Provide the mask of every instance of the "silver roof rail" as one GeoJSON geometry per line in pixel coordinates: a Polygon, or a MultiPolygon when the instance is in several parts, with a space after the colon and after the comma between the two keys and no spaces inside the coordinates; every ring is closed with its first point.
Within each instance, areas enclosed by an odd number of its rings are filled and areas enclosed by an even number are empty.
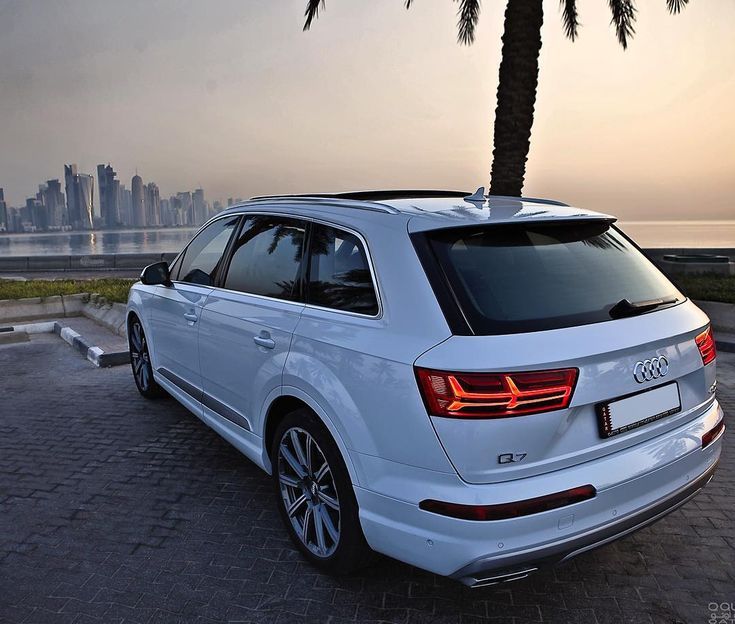
{"type": "Polygon", "coordinates": [[[337,207],[357,209],[390,214],[401,214],[399,210],[390,205],[375,201],[361,200],[342,197],[338,194],[296,194],[292,195],[277,195],[255,196],[248,200],[245,204],[264,202],[286,202],[297,203],[301,205],[311,205],[315,207],[322,205],[337,207]]]}
{"type": "Polygon", "coordinates": [[[507,199],[525,201],[542,204],[553,205],[564,207],[569,207],[569,204],[556,200],[542,198],[538,198],[521,196],[520,197],[514,196],[488,195],[486,198],[490,200],[494,198],[499,199],[507,199]]]}

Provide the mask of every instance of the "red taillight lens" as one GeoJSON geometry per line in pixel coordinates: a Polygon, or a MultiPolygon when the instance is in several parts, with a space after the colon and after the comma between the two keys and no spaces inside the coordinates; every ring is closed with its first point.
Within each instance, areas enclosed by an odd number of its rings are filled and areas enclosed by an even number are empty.
{"type": "Polygon", "coordinates": [[[702,440],[702,448],[706,447],[716,440],[724,432],[725,426],[724,419],[721,419],[714,427],[703,435],[702,440]]]}
{"type": "Polygon", "coordinates": [[[593,498],[596,494],[596,489],[591,485],[586,485],[540,497],[513,502],[491,505],[469,505],[430,500],[424,500],[418,505],[421,509],[442,515],[461,519],[478,521],[499,520],[524,516],[554,509],[593,498]]]}
{"type": "Polygon", "coordinates": [[[427,409],[431,415],[437,416],[463,418],[501,418],[545,412],[568,407],[577,377],[577,369],[565,369],[530,372],[496,373],[458,373],[417,368],[416,372],[419,384],[427,409]]]}
{"type": "Polygon", "coordinates": [[[706,365],[715,360],[716,356],[716,347],[714,338],[710,326],[707,329],[696,337],[695,341],[702,357],[703,364],[706,365]]]}

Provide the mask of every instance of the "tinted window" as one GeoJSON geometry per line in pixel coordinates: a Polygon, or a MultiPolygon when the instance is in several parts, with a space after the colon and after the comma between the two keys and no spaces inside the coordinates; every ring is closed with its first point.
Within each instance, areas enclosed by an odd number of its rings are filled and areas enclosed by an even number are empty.
{"type": "Polygon", "coordinates": [[[312,230],[307,302],[315,305],[370,315],[378,314],[377,299],[365,252],[360,241],[355,235],[326,226],[315,224],[312,230]]]}
{"type": "Polygon", "coordinates": [[[252,216],[247,218],[233,248],[233,254],[225,282],[225,288],[248,293],[284,299],[295,299],[298,295],[299,270],[302,256],[305,233],[305,224],[300,220],[269,216],[252,216]]]}
{"type": "Polygon", "coordinates": [[[532,224],[444,230],[428,233],[430,244],[474,332],[478,334],[492,334],[542,330],[610,320],[612,307],[623,299],[633,302],[674,297],[683,302],[684,297],[623,235],[607,222],[568,223],[532,224]]]}
{"type": "Polygon", "coordinates": [[[219,267],[226,247],[240,217],[218,219],[212,223],[199,233],[188,246],[180,265],[178,280],[198,284],[209,286],[214,284],[215,274],[219,267]]]}

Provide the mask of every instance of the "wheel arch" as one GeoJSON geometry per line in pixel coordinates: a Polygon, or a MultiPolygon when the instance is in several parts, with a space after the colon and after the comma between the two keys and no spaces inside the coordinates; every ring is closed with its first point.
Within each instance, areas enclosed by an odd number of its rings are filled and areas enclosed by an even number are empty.
{"type": "Polygon", "coordinates": [[[358,475],[347,447],[339,433],[326,412],[319,406],[318,402],[298,388],[288,387],[283,389],[282,393],[273,399],[266,408],[262,432],[263,438],[263,465],[269,474],[273,472],[270,460],[270,452],[275,432],[279,424],[286,415],[300,408],[307,408],[314,414],[325,427],[337,445],[348,472],[353,485],[359,485],[358,475]]]}

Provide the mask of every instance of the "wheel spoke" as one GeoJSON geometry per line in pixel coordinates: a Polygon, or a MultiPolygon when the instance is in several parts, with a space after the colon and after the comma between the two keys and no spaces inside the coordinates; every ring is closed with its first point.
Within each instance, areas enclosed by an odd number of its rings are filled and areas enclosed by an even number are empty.
{"type": "Polygon", "coordinates": [[[305,441],[306,453],[306,465],[305,463],[307,474],[312,475],[312,451],[313,441],[311,437],[307,432],[305,441]]]}
{"type": "Polygon", "coordinates": [[[304,470],[301,465],[286,446],[282,443],[280,447],[280,451],[281,455],[300,479],[304,478],[306,475],[304,470]]]}
{"type": "Polygon", "coordinates": [[[304,469],[308,469],[307,460],[296,430],[292,428],[290,435],[291,442],[299,462],[304,469]]]}
{"type": "Polygon", "coordinates": [[[279,479],[280,483],[289,487],[295,488],[299,488],[299,482],[297,479],[287,475],[283,473],[279,473],[279,479]]]}
{"type": "Polygon", "coordinates": [[[319,507],[314,508],[313,516],[316,539],[317,539],[317,545],[320,552],[326,554],[327,551],[326,546],[324,531],[323,519],[321,513],[319,513],[319,507]]]}
{"type": "Polygon", "coordinates": [[[148,386],[149,380],[149,374],[150,376],[149,370],[147,366],[143,366],[141,369],[141,385],[145,388],[149,387],[148,386]]]}
{"type": "Polygon", "coordinates": [[[320,490],[319,495],[320,501],[338,512],[340,510],[338,500],[335,498],[327,494],[320,490]]]}
{"type": "Polygon", "coordinates": [[[298,498],[293,501],[287,510],[289,517],[293,517],[298,510],[306,501],[306,496],[302,494],[298,498]]]}
{"type": "Polygon", "coordinates": [[[138,357],[134,357],[133,361],[134,373],[139,376],[143,365],[143,361],[142,359],[138,357]]]}
{"type": "Polygon", "coordinates": [[[133,326],[132,339],[134,346],[139,353],[142,348],[141,333],[141,326],[137,323],[133,326]]]}
{"type": "Polygon", "coordinates": [[[312,518],[312,507],[307,507],[306,511],[303,518],[302,531],[302,540],[304,544],[308,546],[308,526],[312,518]]]}
{"type": "Polygon", "coordinates": [[[339,533],[332,520],[327,510],[324,505],[319,505],[317,508],[317,515],[320,516],[322,524],[327,531],[334,544],[338,542],[339,537],[339,533]]]}
{"type": "Polygon", "coordinates": [[[318,483],[323,479],[326,474],[330,472],[328,464],[325,459],[323,464],[314,476],[314,480],[318,483]]]}

